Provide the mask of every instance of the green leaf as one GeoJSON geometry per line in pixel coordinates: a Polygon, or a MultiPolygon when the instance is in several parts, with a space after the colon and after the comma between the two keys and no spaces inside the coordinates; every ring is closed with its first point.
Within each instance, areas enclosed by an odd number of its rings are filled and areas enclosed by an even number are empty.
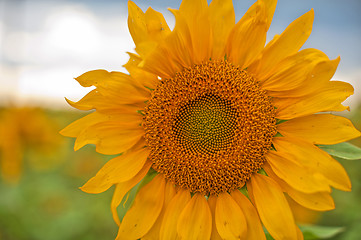
{"type": "Polygon", "coordinates": [[[308,240],[325,239],[333,237],[340,233],[344,231],[344,227],[332,227],[326,226],[306,225],[302,225],[304,226],[300,226],[301,231],[302,231],[304,236],[304,240],[308,240]]]}
{"type": "Polygon", "coordinates": [[[260,169],[259,169],[258,173],[263,175],[268,176],[264,169],[262,168],[260,169]]]}
{"type": "Polygon", "coordinates": [[[333,145],[319,145],[320,148],[328,153],[333,156],[348,160],[356,160],[361,159],[361,148],[346,142],[342,143],[341,143],[333,145]]]}
{"type": "MultiPolygon", "coordinates": [[[[344,231],[344,227],[332,227],[326,226],[306,225],[301,225],[299,227],[302,232],[304,236],[304,240],[317,240],[331,238],[344,231]]],[[[266,235],[266,240],[274,240],[274,239],[268,232],[264,227],[265,236],[266,235]]]]}

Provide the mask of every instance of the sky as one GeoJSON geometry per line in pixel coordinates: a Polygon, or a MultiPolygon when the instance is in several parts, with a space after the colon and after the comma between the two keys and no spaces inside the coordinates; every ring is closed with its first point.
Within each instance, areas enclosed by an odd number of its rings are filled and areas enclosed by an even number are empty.
{"type": "MultiPolygon", "coordinates": [[[[63,97],[76,101],[91,90],[78,85],[74,78],[89,70],[100,69],[105,69],[109,71],[126,71],[122,66],[128,59],[126,52],[134,52],[134,46],[127,27],[127,1],[123,0],[21,0],[0,0],[0,104],[29,104],[64,108],[68,107],[63,97]]],[[[361,0],[279,0],[271,27],[268,34],[268,41],[276,34],[281,33],[292,21],[311,9],[315,9],[315,18],[313,30],[311,36],[303,48],[316,48],[322,50],[332,59],[341,56],[341,61],[338,69],[333,79],[350,82],[355,88],[355,94],[347,100],[347,104],[354,105],[361,101],[361,13],[361,0]]],[[[174,18],[166,8],[179,8],[181,0],[164,1],[158,0],[135,0],[134,2],[145,11],[149,6],[163,13],[169,25],[174,27],[174,18]]],[[[255,1],[248,0],[233,0],[237,21],[255,1]]]]}

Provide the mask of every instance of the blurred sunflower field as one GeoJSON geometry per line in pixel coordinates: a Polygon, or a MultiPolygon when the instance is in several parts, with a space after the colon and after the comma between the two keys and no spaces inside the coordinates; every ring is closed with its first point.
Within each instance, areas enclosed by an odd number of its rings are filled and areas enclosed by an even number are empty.
{"type": "Polygon", "coordinates": [[[8,107],[10,108],[1,107],[0,112],[1,143],[0,152],[1,171],[0,190],[1,194],[0,203],[0,239],[16,240],[21,239],[113,239],[116,232],[116,226],[112,219],[109,208],[111,194],[89,195],[77,189],[89,178],[109,159],[99,154],[91,147],[86,147],[77,152],[73,150],[74,141],[61,136],[57,133],[71,121],[83,115],[77,112],[24,107],[20,108],[8,107]]]}

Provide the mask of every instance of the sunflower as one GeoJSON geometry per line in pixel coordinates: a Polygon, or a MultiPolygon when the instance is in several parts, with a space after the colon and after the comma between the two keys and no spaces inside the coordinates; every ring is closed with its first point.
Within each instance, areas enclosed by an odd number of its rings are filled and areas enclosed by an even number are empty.
{"type": "Polygon", "coordinates": [[[63,135],[76,137],[75,150],[87,144],[95,144],[98,152],[105,154],[122,154],[107,162],[103,168],[80,189],[89,193],[100,193],[116,185],[111,207],[113,216],[119,227],[117,239],[265,239],[263,227],[276,239],[303,239],[302,233],[296,225],[285,194],[304,207],[319,211],[334,209],[334,202],[330,195],[331,187],[350,192],[351,186],[349,178],[343,167],[329,155],[318,147],[319,144],[330,145],[346,141],[360,136],[360,132],[356,130],[348,119],[327,112],[348,110],[342,103],[354,91],[350,84],[339,81],[330,81],[341,58],[331,60],[321,51],[314,49],[299,50],[310,35],[314,16],[313,10],[306,13],[290,24],[282,34],[276,36],[266,44],[266,35],[276,7],[276,0],[257,0],[236,24],[232,0],[214,0],[208,5],[206,0],[183,0],[179,10],[171,10],[177,22],[171,31],[162,15],[150,8],[145,13],[129,0],[129,29],[136,46],[136,53],[129,53],[130,59],[124,66],[130,74],[97,70],[88,72],[75,79],[84,87],[97,87],[76,103],[68,100],[69,104],[78,109],[95,111],[71,124],[62,131],[63,135]],[[119,220],[116,208],[132,189],[145,177],[148,183],[142,182],[132,205],[122,220],[119,220]]]}

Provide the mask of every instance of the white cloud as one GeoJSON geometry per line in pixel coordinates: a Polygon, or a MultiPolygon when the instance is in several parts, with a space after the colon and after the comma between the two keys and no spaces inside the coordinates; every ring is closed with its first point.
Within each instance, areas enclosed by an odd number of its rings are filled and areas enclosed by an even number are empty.
{"type": "Polygon", "coordinates": [[[87,9],[78,5],[70,5],[51,10],[44,19],[43,24],[37,31],[30,32],[20,31],[8,31],[4,39],[5,43],[4,54],[7,60],[12,62],[15,67],[9,67],[10,63],[2,63],[0,66],[7,69],[6,79],[11,75],[11,81],[5,80],[2,73],[1,88],[18,101],[22,101],[51,98],[65,104],[64,97],[76,100],[86,94],[89,90],[81,87],[73,78],[87,71],[100,68],[119,71],[125,70],[121,67],[128,59],[126,52],[135,49],[127,29],[126,16],[114,16],[98,18],[87,9]]]}
{"type": "Polygon", "coordinates": [[[68,8],[63,8],[65,9],[58,10],[49,16],[45,23],[45,42],[50,48],[54,48],[70,54],[79,55],[87,54],[90,49],[95,49],[99,45],[100,37],[96,25],[96,19],[88,12],[82,9],[68,8]]]}
{"type": "Polygon", "coordinates": [[[93,88],[84,88],[80,86],[78,82],[74,78],[74,72],[78,71],[78,68],[74,67],[69,67],[61,68],[55,67],[47,69],[44,69],[36,67],[25,67],[20,74],[19,79],[20,79],[19,84],[18,93],[21,97],[19,100],[22,102],[28,99],[39,100],[51,99],[52,102],[57,102],[61,106],[66,106],[66,101],[65,103],[64,96],[71,100],[78,100],[93,88]]]}
{"type": "Polygon", "coordinates": [[[48,66],[50,65],[55,66],[56,64],[81,65],[97,64],[103,66],[119,66],[119,55],[116,54],[120,50],[133,48],[131,39],[126,30],[126,21],[120,21],[114,18],[101,20],[97,18],[88,10],[75,5],[76,6],[68,6],[61,8],[49,13],[45,19],[43,28],[37,32],[28,32],[25,44],[27,63],[48,66]]]}

